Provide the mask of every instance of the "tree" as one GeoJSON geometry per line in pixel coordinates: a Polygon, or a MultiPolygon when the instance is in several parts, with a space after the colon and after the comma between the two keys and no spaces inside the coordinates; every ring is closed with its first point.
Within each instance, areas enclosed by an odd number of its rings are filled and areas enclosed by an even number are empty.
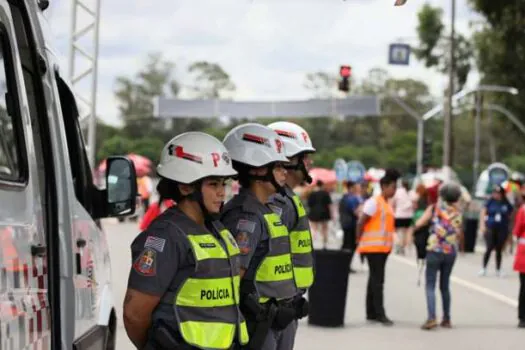
{"type": "MultiPolygon", "coordinates": [[[[417,33],[419,41],[419,47],[413,49],[416,58],[424,62],[427,68],[436,67],[441,73],[448,73],[450,65],[450,38],[444,36],[443,12],[441,8],[437,7],[433,7],[429,4],[423,5],[418,14],[418,20],[417,33]]],[[[456,32],[455,39],[455,73],[456,87],[457,91],[461,90],[467,81],[468,75],[472,67],[472,47],[469,40],[462,34],[456,32]]]]}
{"type": "Polygon", "coordinates": [[[225,93],[230,92],[234,92],[236,88],[229,75],[219,64],[205,61],[199,61],[192,64],[188,67],[188,72],[194,75],[195,80],[192,89],[197,93],[199,98],[219,98],[224,97],[225,93]]]}
{"type": "MultiPolygon", "coordinates": [[[[105,141],[112,138],[120,133],[121,131],[119,128],[106,124],[99,119],[97,119],[96,132],[96,161],[97,163],[105,159],[99,157],[99,151],[102,147],[105,141]]],[[[105,155],[104,151],[103,152],[105,155]]]]}
{"type": "Polygon", "coordinates": [[[157,53],[149,54],[145,68],[136,73],[134,77],[119,76],[116,80],[116,86],[115,95],[117,99],[120,116],[123,120],[125,125],[124,130],[126,134],[133,138],[137,138],[149,133],[157,134],[159,126],[157,122],[157,130],[151,122],[153,114],[153,99],[157,96],[177,96],[180,90],[180,86],[177,80],[173,78],[175,68],[175,64],[164,60],[161,54],[157,53]]]}
{"type": "Polygon", "coordinates": [[[321,71],[316,72],[307,74],[303,87],[311,91],[314,98],[328,98],[335,97],[337,92],[337,78],[335,75],[321,71]]]}
{"type": "MultiPolygon", "coordinates": [[[[483,18],[479,22],[473,35],[473,43],[477,67],[480,73],[481,83],[486,84],[513,86],[519,90],[519,96],[514,96],[507,94],[495,93],[485,94],[485,102],[500,104],[512,112],[525,122],[525,102],[523,98],[525,89],[525,77],[522,73],[524,65],[525,39],[524,35],[525,29],[525,1],[509,1],[469,0],[469,5],[483,18]]],[[[497,146],[496,155],[505,158],[509,155],[522,153],[523,143],[523,136],[507,121],[498,117],[493,129],[497,146]]]]}

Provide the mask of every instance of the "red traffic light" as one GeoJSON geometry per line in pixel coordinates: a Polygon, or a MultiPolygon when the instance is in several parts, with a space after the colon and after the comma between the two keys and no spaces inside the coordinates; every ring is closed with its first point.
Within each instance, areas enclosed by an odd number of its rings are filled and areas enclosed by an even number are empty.
{"type": "Polygon", "coordinates": [[[351,66],[347,65],[342,65],[340,68],[340,76],[344,78],[347,78],[351,76],[351,72],[352,70],[351,66]]]}

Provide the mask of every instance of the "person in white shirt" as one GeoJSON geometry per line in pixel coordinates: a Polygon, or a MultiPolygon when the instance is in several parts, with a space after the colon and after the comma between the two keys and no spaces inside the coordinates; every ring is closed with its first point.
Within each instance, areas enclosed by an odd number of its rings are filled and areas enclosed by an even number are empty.
{"type": "Polygon", "coordinates": [[[412,221],[414,214],[414,209],[412,200],[409,194],[409,184],[407,180],[402,180],[401,185],[397,189],[391,203],[394,210],[396,231],[396,238],[395,249],[396,253],[404,255],[407,248],[411,243],[411,231],[412,221]]]}

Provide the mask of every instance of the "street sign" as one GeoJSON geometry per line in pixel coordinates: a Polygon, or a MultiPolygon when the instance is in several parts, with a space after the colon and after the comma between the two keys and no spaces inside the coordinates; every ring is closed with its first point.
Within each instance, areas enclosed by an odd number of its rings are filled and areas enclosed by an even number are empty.
{"type": "Polygon", "coordinates": [[[351,161],[347,163],[347,180],[353,182],[360,182],[363,180],[366,173],[366,169],[362,163],[358,161],[351,161]]]}
{"type": "Polygon", "coordinates": [[[335,160],[334,165],[334,170],[336,174],[337,181],[340,182],[346,180],[347,174],[347,165],[344,159],[339,158],[335,160]]]}
{"type": "Polygon", "coordinates": [[[396,43],[398,44],[389,44],[389,64],[396,65],[409,65],[410,54],[411,50],[410,45],[406,44],[402,44],[396,43]]]}

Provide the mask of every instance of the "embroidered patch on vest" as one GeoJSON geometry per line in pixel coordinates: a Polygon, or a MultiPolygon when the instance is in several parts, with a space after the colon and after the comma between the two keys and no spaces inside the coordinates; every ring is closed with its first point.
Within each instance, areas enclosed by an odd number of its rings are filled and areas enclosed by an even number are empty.
{"type": "Polygon", "coordinates": [[[156,276],[156,254],[157,254],[155,250],[150,248],[145,248],[139,256],[134,262],[133,267],[136,272],[144,276],[156,276]]]}

